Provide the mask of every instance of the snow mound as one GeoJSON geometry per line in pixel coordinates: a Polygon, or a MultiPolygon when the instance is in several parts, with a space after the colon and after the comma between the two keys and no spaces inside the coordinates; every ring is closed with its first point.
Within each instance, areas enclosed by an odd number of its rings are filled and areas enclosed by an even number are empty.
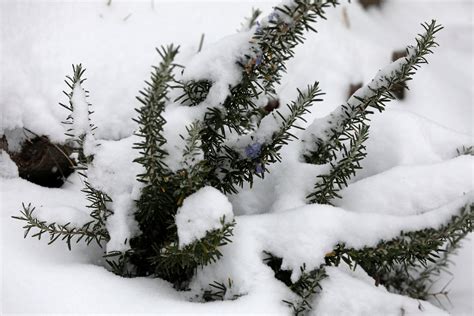
{"type": "MultiPolygon", "coordinates": [[[[308,315],[321,316],[344,315],[360,316],[367,315],[415,315],[423,313],[433,316],[446,316],[450,314],[435,307],[431,304],[427,302],[421,302],[410,298],[395,294],[390,293],[383,287],[375,287],[370,283],[361,276],[357,275],[355,271],[346,271],[333,267],[329,267],[325,269],[328,277],[321,282],[322,290],[320,296],[319,294],[313,304],[318,308],[313,310],[308,315]],[[361,300],[366,303],[360,304],[361,300]],[[367,300],[368,296],[372,299],[367,300]]],[[[359,268],[358,272],[362,272],[359,268]]]]}
{"type": "Polygon", "coordinates": [[[201,288],[207,285],[210,280],[225,280],[230,277],[234,281],[241,293],[254,292],[258,293],[267,286],[261,278],[265,276],[273,276],[273,272],[269,271],[263,260],[263,253],[268,252],[283,259],[282,270],[292,270],[291,280],[296,281],[301,274],[300,267],[304,265],[309,271],[318,267],[324,262],[325,255],[329,252],[339,243],[343,243],[348,247],[359,249],[365,246],[374,247],[381,239],[389,240],[398,236],[401,231],[407,232],[430,228],[437,228],[444,224],[465,205],[472,202],[473,194],[469,193],[462,197],[454,199],[445,205],[418,215],[401,216],[372,213],[357,213],[326,205],[308,205],[283,212],[236,217],[236,224],[232,243],[222,248],[223,257],[217,262],[204,267],[198,271],[194,283],[194,288],[201,288]]]}
{"type": "Polygon", "coordinates": [[[230,223],[233,219],[232,205],[229,201],[227,197],[218,190],[210,186],[206,186],[186,198],[183,203],[182,207],[178,209],[176,216],[176,222],[179,241],[179,247],[181,248],[201,238],[205,237],[206,233],[213,230],[221,228],[222,226],[221,220],[224,219],[224,223],[230,223]]]}
{"type": "Polygon", "coordinates": [[[345,209],[357,212],[382,213],[397,215],[413,215],[435,209],[469,193],[473,190],[472,175],[474,164],[474,156],[461,156],[450,160],[433,164],[410,166],[399,166],[384,172],[351,184],[341,192],[342,200],[335,200],[335,204],[345,209]]]}

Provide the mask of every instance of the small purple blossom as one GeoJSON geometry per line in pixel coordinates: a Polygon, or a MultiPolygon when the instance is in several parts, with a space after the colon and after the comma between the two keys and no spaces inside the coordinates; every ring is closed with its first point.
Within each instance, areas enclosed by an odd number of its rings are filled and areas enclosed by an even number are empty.
{"type": "Polygon", "coordinates": [[[270,21],[277,20],[278,20],[279,16],[280,15],[276,12],[272,12],[268,17],[268,18],[270,21]]]}
{"type": "Polygon", "coordinates": [[[262,33],[262,29],[261,25],[257,20],[256,25],[257,26],[256,29],[255,33],[258,34],[262,33]]]}
{"type": "Polygon", "coordinates": [[[264,168],[262,163],[258,163],[255,167],[255,172],[259,174],[263,174],[264,172],[264,168]]]}
{"type": "Polygon", "coordinates": [[[245,152],[246,156],[252,159],[259,157],[261,150],[262,146],[263,145],[257,142],[256,143],[250,144],[245,148],[245,152]]]}
{"type": "Polygon", "coordinates": [[[260,65],[262,62],[262,57],[263,56],[259,55],[256,57],[255,64],[256,66],[260,65]]]}

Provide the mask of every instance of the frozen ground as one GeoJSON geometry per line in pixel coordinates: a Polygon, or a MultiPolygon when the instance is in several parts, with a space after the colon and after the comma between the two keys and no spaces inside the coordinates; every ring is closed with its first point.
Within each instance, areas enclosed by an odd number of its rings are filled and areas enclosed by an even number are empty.
{"type": "MultiPolygon", "coordinates": [[[[411,229],[438,225],[472,196],[473,159],[466,157],[455,158],[456,148],[472,143],[473,91],[473,5],[471,1],[388,1],[383,10],[364,11],[356,2],[328,12],[328,20],[316,24],[319,34],[310,34],[305,45],[299,47],[279,90],[282,103],[294,99],[296,89],[319,79],[326,95],[307,118],[323,116],[345,100],[349,83],[368,82],[378,70],[389,62],[393,50],[405,48],[420,30],[419,23],[435,18],[446,27],[439,35],[440,47],[416,76],[404,101],[389,103],[389,110],[373,119],[367,157],[354,183],[345,190],[337,208],[303,206],[304,191],[315,170],[298,165],[294,153],[297,143],[286,150],[287,159],[274,169],[265,182],[257,182],[254,193],[244,189],[239,195],[230,197],[237,223],[234,240],[224,251],[224,259],[214,266],[200,271],[192,286],[198,288],[215,279],[233,277],[236,293],[248,293],[237,300],[204,304],[187,302],[185,293],[178,293],[164,281],[143,278],[125,279],[106,271],[101,265],[101,250],[79,244],[69,253],[65,244],[47,245],[45,241],[23,239],[21,225],[9,217],[18,214],[22,201],[39,206],[42,218],[56,221],[83,220],[84,197],[78,193],[79,184],[75,177],[61,189],[46,189],[17,178],[2,153],[0,164],[2,274],[1,301],[3,313],[164,313],[179,312],[192,314],[253,313],[284,314],[290,311],[281,301],[292,295],[261,262],[260,252],[267,249],[286,258],[285,265],[296,268],[303,262],[317,262],[333,242],[344,240],[355,246],[374,243],[380,238],[391,238],[401,229],[411,229]],[[344,21],[343,9],[347,12],[349,27],[344,21]],[[285,232],[297,236],[288,239],[285,232]]],[[[130,161],[129,150],[117,155],[115,149],[129,147],[135,125],[130,118],[134,115],[135,98],[157,57],[154,47],[172,42],[182,45],[183,60],[197,48],[201,32],[206,34],[204,47],[235,31],[253,6],[268,10],[275,3],[263,2],[113,2],[109,7],[104,2],[7,1],[1,2],[0,109],[0,131],[25,127],[58,141],[64,140],[62,121],[67,113],[56,104],[63,100],[64,76],[70,73],[70,64],[82,62],[87,69],[86,87],[91,93],[97,137],[105,140],[96,162],[113,176],[104,180],[124,187],[120,197],[130,194],[130,181],[136,170],[122,167],[130,161]],[[107,164],[112,156],[117,166],[107,164]]],[[[421,312],[416,301],[388,293],[381,287],[376,288],[363,272],[331,268],[322,293],[313,304],[317,315],[360,314],[399,314],[401,305],[408,314],[421,312]]],[[[471,315],[473,310],[472,240],[467,240],[456,261],[450,286],[452,306],[444,300],[444,307],[454,315],[471,315]]],[[[442,310],[422,301],[425,315],[443,314],[442,310]]],[[[440,287],[450,280],[450,275],[439,281],[440,287]]]]}

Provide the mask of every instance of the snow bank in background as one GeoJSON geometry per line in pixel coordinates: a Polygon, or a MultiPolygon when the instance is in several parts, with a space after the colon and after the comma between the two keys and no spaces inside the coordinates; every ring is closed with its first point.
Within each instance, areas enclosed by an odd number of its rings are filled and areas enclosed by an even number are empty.
{"type": "Polygon", "coordinates": [[[207,186],[202,188],[185,199],[182,206],[178,210],[176,216],[176,222],[180,248],[181,248],[201,238],[205,237],[206,233],[222,227],[221,219],[224,219],[224,223],[230,223],[233,219],[232,206],[227,197],[218,190],[212,187],[207,186]]]}

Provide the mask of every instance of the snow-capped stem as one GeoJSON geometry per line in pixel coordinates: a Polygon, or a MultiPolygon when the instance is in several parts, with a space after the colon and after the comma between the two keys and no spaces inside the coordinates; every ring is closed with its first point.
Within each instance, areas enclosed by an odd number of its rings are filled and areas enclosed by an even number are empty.
{"type": "Polygon", "coordinates": [[[163,135],[163,129],[166,122],[162,115],[167,99],[167,94],[173,79],[173,71],[176,66],[173,62],[180,48],[170,45],[157,50],[161,58],[159,65],[153,67],[150,81],[146,81],[146,86],[137,98],[142,106],[136,110],[139,115],[135,120],[139,125],[136,135],[142,138],[140,142],[134,144],[134,149],[139,149],[139,157],[133,161],[143,165],[144,173],[137,175],[137,179],[144,184],[139,199],[136,203],[137,207],[135,218],[139,226],[141,233],[129,242],[133,251],[131,255],[137,266],[137,275],[143,275],[150,274],[154,269],[149,258],[159,253],[160,249],[169,236],[175,234],[174,221],[174,215],[179,197],[175,196],[176,183],[172,181],[172,174],[163,160],[168,154],[163,147],[167,140],[163,135]]]}
{"type": "MultiPolygon", "coordinates": [[[[398,291],[403,291],[403,285],[394,282],[396,277],[391,272],[400,267],[405,270],[411,267],[426,267],[431,263],[435,265],[440,264],[446,264],[447,259],[441,259],[441,263],[436,261],[445,250],[442,246],[447,242],[452,245],[456,244],[469,233],[473,231],[472,222],[474,219],[474,204],[470,203],[460,209],[457,215],[452,216],[449,222],[435,230],[434,228],[410,232],[401,232],[399,237],[389,240],[381,240],[376,247],[366,247],[362,249],[347,248],[343,243],[339,245],[329,254],[325,257],[327,265],[338,265],[342,260],[352,267],[361,266],[370,276],[374,278],[377,284],[388,284],[398,291]]],[[[430,273],[436,271],[436,269],[427,272],[431,275],[422,281],[428,281],[429,277],[436,276],[430,273]]]]}
{"type": "Polygon", "coordinates": [[[396,86],[402,85],[406,87],[405,82],[410,80],[420,65],[427,62],[425,56],[430,53],[432,48],[438,45],[434,39],[434,35],[443,28],[433,20],[430,24],[422,24],[425,32],[416,39],[417,43],[416,47],[407,47],[407,58],[399,59],[383,70],[378,73],[371,83],[355,92],[346,105],[342,105],[326,118],[315,120],[309,128],[310,138],[312,149],[304,153],[305,158],[308,163],[319,164],[330,163],[331,169],[328,174],[320,175],[313,192],[308,196],[310,203],[330,204],[332,199],[340,197],[336,192],[346,186],[348,181],[360,167],[359,162],[366,156],[364,143],[368,137],[369,121],[367,116],[375,109],[381,112],[385,109],[385,103],[395,98],[391,91],[396,86]]]}
{"type": "MultiPolygon", "coordinates": [[[[93,131],[97,128],[91,123],[90,115],[94,112],[90,109],[91,105],[87,100],[89,92],[82,87],[85,80],[84,75],[86,69],[80,64],[72,65],[73,76],[67,76],[65,81],[70,89],[69,93],[63,92],[68,98],[68,105],[59,104],[71,112],[63,123],[68,127],[66,134],[73,147],[73,152],[77,161],[76,169],[79,171],[84,187],[81,191],[84,192],[89,203],[87,206],[91,211],[90,215],[93,220],[88,224],[87,229],[91,228],[88,234],[96,234],[98,239],[109,239],[109,235],[106,228],[106,220],[114,212],[108,208],[107,204],[112,202],[111,198],[105,193],[93,187],[88,180],[87,172],[89,167],[93,160],[93,156],[90,152],[91,143],[94,141],[93,131]]],[[[64,231],[71,231],[82,230],[78,228],[70,228],[66,227],[64,231]]],[[[68,238],[68,247],[70,245],[68,238]]]]}
{"type": "Polygon", "coordinates": [[[356,91],[346,104],[341,106],[334,111],[326,118],[315,120],[307,131],[310,144],[308,151],[304,153],[307,162],[317,164],[323,164],[329,162],[337,157],[337,152],[343,149],[342,142],[346,133],[352,131],[354,126],[361,122],[368,122],[367,116],[374,110],[383,111],[387,103],[395,98],[392,91],[395,86],[401,86],[406,87],[406,82],[411,80],[417,69],[423,64],[427,63],[426,56],[432,52],[432,48],[439,46],[435,41],[435,34],[443,28],[439,25],[433,19],[430,23],[421,24],[426,32],[416,37],[416,47],[407,47],[407,56],[396,61],[384,69],[378,72],[374,79],[366,86],[356,91]]]}
{"type": "Polygon", "coordinates": [[[279,151],[283,146],[293,139],[297,139],[298,138],[289,132],[293,128],[302,129],[295,123],[299,120],[306,122],[303,116],[311,111],[308,109],[316,102],[320,102],[323,100],[319,97],[325,94],[319,89],[319,82],[316,82],[308,86],[304,92],[298,89],[298,96],[296,100],[287,105],[290,113],[287,117],[283,116],[280,111],[276,111],[276,113],[282,121],[280,128],[272,135],[272,139],[267,149],[267,152],[263,151],[264,157],[263,155],[262,160],[270,162],[280,161],[281,159],[279,151]]]}
{"type": "Polygon", "coordinates": [[[196,268],[200,266],[204,266],[217,261],[223,256],[219,248],[226,245],[231,242],[231,238],[233,234],[233,229],[235,225],[235,221],[228,222],[225,217],[220,218],[221,228],[212,230],[206,233],[204,237],[193,242],[181,248],[176,242],[169,243],[164,247],[156,258],[152,257],[150,259],[153,263],[157,265],[157,274],[166,278],[173,277],[175,285],[179,287],[185,285],[187,281],[191,278],[196,268]]]}
{"type": "Polygon", "coordinates": [[[407,295],[414,298],[425,300],[432,296],[436,297],[439,294],[447,295],[449,293],[443,289],[441,293],[437,292],[433,292],[432,287],[439,277],[442,272],[449,272],[448,268],[452,265],[452,256],[455,255],[461,246],[463,240],[472,230],[472,222],[474,215],[474,206],[468,204],[462,209],[460,219],[452,220],[449,225],[451,231],[443,234],[440,230],[438,238],[442,237],[445,241],[443,246],[438,248],[440,254],[431,258],[430,263],[426,264],[422,263],[420,264],[410,265],[405,263],[396,265],[392,270],[385,274],[380,278],[380,282],[390,291],[403,295],[407,295]]]}
{"type": "Polygon", "coordinates": [[[73,75],[72,76],[66,76],[65,82],[71,90],[69,92],[63,91],[63,92],[68,98],[68,105],[59,102],[60,105],[70,111],[65,121],[62,122],[67,128],[66,136],[68,136],[73,149],[77,156],[78,169],[82,170],[87,168],[86,165],[92,160],[85,151],[86,141],[90,141],[93,136],[93,131],[95,128],[90,120],[90,114],[94,113],[90,110],[91,104],[87,102],[88,95],[88,91],[81,86],[86,79],[83,76],[86,69],[80,64],[72,65],[73,75]]]}
{"type": "Polygon", "coordinates": [[[200,140],[200,132],[202,129],[202,123],[198,121],[194,121],[190,126],[185,128],[189,136],[185,138],[186,144],[183,153],[183,165],[189,168],[195,165],[199,155],[201,154],[200,145],[201,141],[200,140]]]}
{"type": "Polygon", "coordinates": [[[106,227],[107,218],[113,214],[109,204],[112,203],[112,199],[105,193],[95,188],[91,185],[87,179],[87,175],[83,173],[80,173],[84,180],[84,187],[81,191],[86,194],[86,198],[90,204],[86,206],[91,210],[90,217],[94,219],[92,224],[93,228],[93,231],[101,235],[109,237],[108,231],[106,227]]]}
{"type": "Polygon", "coordinates": [[[299,44],[303,43],[305,39],[304,35],[305,31],[316,31],[313,26],[316,22],[318,18],[325,19],[325,8],[334,7],[339,4],[339,0],[295,0],[287,4],[283,4],[274,8],[273,12],[258,24],[253,38],[252,39],[255,43],[252,50],[255,57],[246,63],[245,69],[262,81],[263,83],[256,85],[264,90],[266,94],[275,94],[274,85],[279,84],[282,75],[286,70],[285,62],[294,56],[294,48],[299,44]]]}
{"type": "MultiPolygon", "coordinates": [[[[222,160],[226,163],[218,169],[220,176],[220,183],[218,187],[225,192],[234,192],[236,186],[242,186],[246,182],[252,185],[254,174],[258,177],[263,177],[266,170],[265,166],[281,160],[280,150],[291,141],[297,138],[289,131],[293,128],[301,128],[296,124],[298,120],[305,121],[303,116],[309,112],[309,108],[316,102],[323,101],[319,97],[323,94],[319,88],[319,82],[313,84],[308,86],[306,90],[302,91],[298,90],[298,95],[297,100],[286,105],[290,114],[284,115],[279,111],[275,111],[274,116],[277,127],[271,135],[263,135],[268,137],[268,142],[254,142],[246,145],[244,155],[234,148],[224,145],[222,151],[226,154],[222,160]]],[[[264,133],[258,129],[252,135],[258,135],[264,133]]]]}
{"type": "Polygon", "coordinates": [[[359,249],[350,248],[341,243],[325,255],[325,263],[308,272],[304,264],[300,269],[301,275],[296,282],[292,282],[290,278],[292,271],[281,269],[282,259],[267,253],[270,257],[266,261],[275,273],[275,277],[287,285],[292,291],[298,295],[299,299],[295,301],[283,301],[292,308],[295,315],[301,315],[311,309],[312,296],[320,289],[320,281],[327,277],[325,268],[331,266],[338,266],[342,263],[347,264],[350,268],[355,270],[359,266],[373,278],[377,285],[382,284],[390,291],[412,297],[416,299],[425,299],[431,294],[430,287],[438,273],[449,264],[449,255],[457,249],[461,240],[473,231],[472,222],[474,218],[474,204],[470,203],[460,209],[457,214],[452,216],[449,222],[436,229],[432,228],[409,232],[400,232],[400,235],[393,239],[380,241],[376,246],[359,249]]]}
{"type": "Polygon", "coordinates": [[[346,131],[343,136],[344,138],[341,144],[342,151],[341,158],[335,163],[330,162],[331,168],[329,174],[323,174],[318,176],[319,179],[315,185],[314,192],[307,197],[310,203],[326,204],[330,204],[331,200],[335,198],[340,198],[337,192],[344,187],[347,186],[347,182],[356,172],[356,170],[361,169],[360,162],[364,159],[366,155],[364,143],[369,137],[369,126],[363,123],[360,123],[350,127],[351,131],[346,131]],[[349,141],[349,146],[346,145],[346,141],[349,141]]]}
{"type": "MultiPolygon", "coordinates": [[[[229,98],[235,98],[237,93],[249,93],[250,98],[254,98],[262,92],[266,94],[275,94],[274,85],[280,83],[281,76],[286,70],[285,62],[294,56],[294,48],[305,41],[304,32],[309,31],[317,32],[313,26],[319,18],[325,19],[325,10],[330,7],[334,7],[339,4],[339,0],[297,0],[275,7],[272,13],[263,18],[260,22],[256,21],[261,11],[255,9],[248,21],[248,25],[255,27],[254,35],[248,39],[252,45],[248,51],[236,61],[242,66],[243,83],[245,88],[241,91],[232,89],[229,98]]],[[[196,105],[205,100],[208,92],[212,85],[210,80],[192,81],[181,83],[184,93],[178,100],[191,105],[196,105]]],[[[245,106],[241,101],[238,105],[245,106]]]]}

